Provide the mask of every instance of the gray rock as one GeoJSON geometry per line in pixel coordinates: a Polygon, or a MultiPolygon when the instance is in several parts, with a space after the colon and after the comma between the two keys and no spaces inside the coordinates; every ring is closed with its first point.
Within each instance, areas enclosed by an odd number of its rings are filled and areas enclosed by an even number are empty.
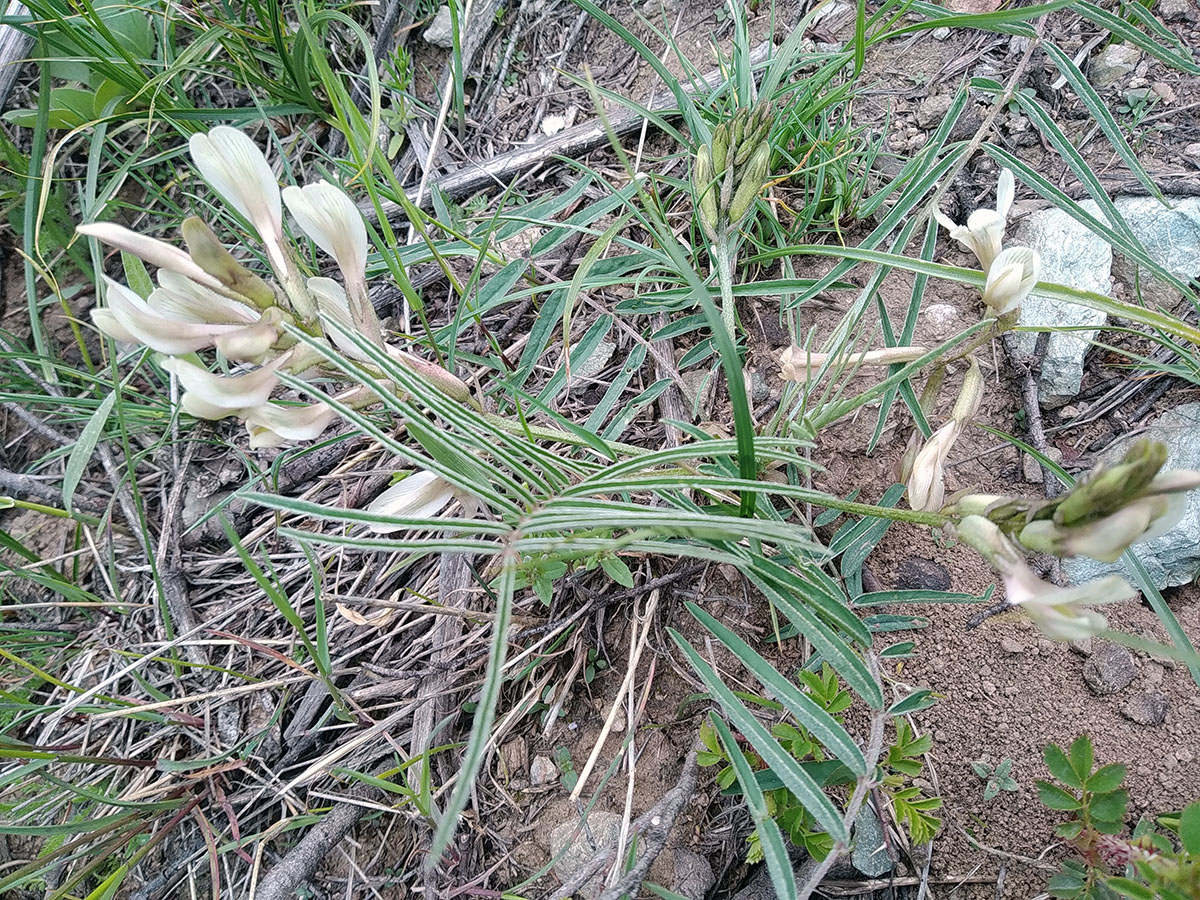
{"type": "Polygon", "coordinates": [[[673,851],[674,875],[672,890],[677,894],[690,900],[702,900],[716,881],[711,864],[703,856],[691,850],[683,848],[677,848],[673,851]]]}
{"type": "MultiPolygon", "coordinates": [[[[1166,534],[1132,548],[1146,569],[1153,583],[1160,589],[1187,584],[1200,572],[1200,493],[1190,492],[1186,500],[1186,510],[1183,520],[1166,534]]],[[[1163,441],[1169,447],[1165,469],[1200,469],[1200,402],[1179,406],[1162,413],[1148,429],[1138,435],[1120,439],[1112,445],[1102,458],[1110,463],[1119,460],[1132,441],[1144,437],[1163,441]]],[[[1081,557],[1064,561],[1064,571],[1073,583],[1078,584],[1107,574],[1121,574],[1133,578],[1133,572],[1122,562],[1108,564],[1081,557]]]]}
{"type": "Polygon", "coordinates": [[[1200,5],[1194,0],[1160,0],[1155,11],[1163,20],[1168,22],[1194,18],[1200,9],[1200,5]]]}
{"type": "Polygon", "coordinates": [[[915,556],[904,559],[898,570],[896,589],[901,590],[914,590],[947,591],[951,586],[951,576],[944,566],[930,559],[915,556]]]}
{"type": "Polygon", "coordinates": [[[1156,726],[1161,724],[1164,720],[1169,707],[1169,700],[1161,694],[1156,692],[1143,692],[1131,696],[1121,710],[1122,715],[1137,724],[1145,726],[1156,726]]]}
{"type": "Polygon", "coordinates": [[[448,6],[440,6],[437,10],[433,20],[422,34],[423,40],[432,45],[448,49],[453,48],[453,33],[451,12],[448,6]]]}
{"type": "Polygon", "coordinates": [[[952,104],[953,99],[950,94],[931,96],[921,101],[916,110],[915,116],[918,127],[929,128],[940,123],[952,104]]]}
{"type": "Polygon", "coordinates": [[[870,805],[864,805],[854,825],[854,842],[852,854],[852,863],[857,870],[868,877],[879,877],[891,871],[894,864],[890,856],[879,817],[870,805]]]}
{"type": "Polygon", "coordinates": [[[1134,659],[1128,649],[1122,646],[1105,642],[1098,646],[1083,665],[1083,677],[1086,684],[1096,695],[1103,696],[1119,692],[1131,683],[1135,675],[1134,659]]]}
{"type": "Polygon", "coordinates": [[[1132,45],[1123,43],[1111,45],[1105,48],[1092,60],[1089,71],[1092,84],[1096,87],[1103,87],[1116,83],[1133,71],[1142,57],[1142,51],[1132,45]]]}
{"type": "MultiPolygon", "coordinates": [[[[554,829],[550,837],[550,855],[557,860],[552,869],[562,883],[569,881],[579,870],[601,848],[614,847],[618,840],[622,819],[620,815],[603,811],[593,810],[587,817],[587,826],[575,834],[579,824],[576,820],[565,822],[554,829]]],[[[578,891],[577,895],[589,900],[593,900],[603,891],[603,874],[593,878],[578,891]]]]}
{"type": "Polygon", "coordinates": [[[1071,651],[1086,658],[1092,654],[1093,650],[1093,639],[1090,635],[1085,637],[1074,639],[1069,642],[1069,647],[1071,651]]]}
{"type": "MultiPolygon", "coordinates": [[[[1013,243],[1028,246],[1039,252],[1042,265],[1041,280],[1107,295],[1111,288],[1112,248],[1104,241],[1060,209],[1045,209],[1034,213],[1024,220],[1013,243]]],[[[1039,392],[1042,403],[1048,407],[1063,406],[1078,393],[1082,382],[1084,358],[1098,330],[1106,321],[1106,314],[1034,293],[1023,302],[1020,317],[1020,325],[1052,329],[1042,369],[1039,392]],[[1068,327],[1086,327],[1084,331],[1066,331],[1068,327]]],[[[1026,355],[1032,354],[1037,340],[1036,333],[1014,334],[1017,350],[1026,355]]]]}

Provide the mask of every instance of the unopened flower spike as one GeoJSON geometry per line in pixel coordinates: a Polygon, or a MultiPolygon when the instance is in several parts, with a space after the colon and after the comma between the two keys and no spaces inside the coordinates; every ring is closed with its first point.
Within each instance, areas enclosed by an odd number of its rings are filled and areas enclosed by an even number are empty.
{"type": "Polygon", "coordinates": [[[984,272],[989,272],[994,260],[1000,254],[1009,211],[1012,205],[1015,193],[1014,174],[1007,168],[1000,173],[997,186],[997,205],[995,209],[979,209],[970,214],[965,225],[957,224],[935,207],[934,214],[938,222],[949,231],[950,237],[975,254],[984,272]]]}
{"type": "Polygon", "coordinates": [[[774,120],[772,105],[763,101],[753,109],[741,108],[730,119],[713,128],[711,142],[698,148],[693,165],[692,181],[698,219],[706,235],[712,241],[740,224],[747,215],[767,182],[772,149],[767,138],[774,120]]]}

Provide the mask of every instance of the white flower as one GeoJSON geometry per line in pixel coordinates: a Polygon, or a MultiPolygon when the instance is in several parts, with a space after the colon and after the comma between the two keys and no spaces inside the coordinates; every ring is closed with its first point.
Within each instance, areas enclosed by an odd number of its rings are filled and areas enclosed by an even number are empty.
{"type": "Polygon", "coordinates": [[[275,447],[289,441],[304,441],[316,439],[325,430],[337,414],[327,403],[318,402],[313,404],[301,406],[286,406],[268,403],[242,412],[250,439],[250,448],[275,447]]]}
{"type": "Polygon", "coordinates": [[[146,262],[159,267],[161,271],[175,273],[214,290],[223,290],[223,286],[219,280],[202,269],[187,252],[168,243],[143,235],[117,224],[104,222],[76,225],[76,231],[83,235],[96,238],[102,242],[132,255],[146,262]]]}
{"type": "Polygon", "coordinates": [[[279,185],[260,148],[243,131],[227,126],[216,126],[206,134],[194,134],[189,141],[189,148],[194,164],[202,176],[223,198],[249,221],[263,241],[272,265],[279,274],[289,270],[282,249],[282,212],[279,185]]]}
{"type": "Polygon", "coordinates": [[[1124,579],[1115,575],[1097,579],[1079,586],[1061,587],[1042,581],[1029,568],[1021,554],[1003,535],[999,527],[983,516],[968,515],[955,527],[959,537],[985,557],[1003,579],[1008,603],[1022,608],[1043,633],[1052,639],[1067,641],[1096,635],[1107,627],[1106,619],[1086,606],[1126,601],[1134,598],[1138,592],[1124,579]]]}
{"type": "Polygon", "coordinates": [[[935,209],[934,214],[938,222],[949,231],[950,236],[976,255],[984,271],[989,272],[994,260],[1001,251],[1007,219],[1015,194],[1014,174],[1008,169],[1003,169],[1000,175],[997,187],[997,209],[979,209],[970,215],[965,226],[957,224],[939,210],[935,209]]]}
{"type": "Polygon", "coordinates": [[[261,313],[258,309],[224,296],[172,271],[160,270],[158,274],[160,289],[153,292],[147,300],[149,306],[164,317],[183,322],[214,324],[253,325],[260,319],[261,313]]]}
{"type": "Polygon", "coordinates": [[[166,316],[155,308],[155,303],[169,308],[170,303],[152,293],[154,304],[144,300],[124,285],[104,277],[107,288],[108,309],[98,308],[92,310],[93,321],[101,331],[118,340],[140,342],[159,352],[171,355],[181,355],[206,347],[213,346],[218,337],[242,330],[246,325],[186,321],[166,316]]]}
{"type": "Polygon", "coordinates": [[[944,478],[944,466],[948,455],[963,427],[958,421],[952,419],[932,434],[927,443],[916,455],[907,484],[908,499],[911,509],[919,511],[938,511],[943,507],[945,493],[944,478]]]}
{"type": "MultiPolygon", "coordinates": [[[[334,322],[347,332],[352,333],[356,330],[354,326],[345,289],[333,279],[318,276],[307,279],[307,286],[310,292],[316,299],[318,312],[323,317],[334,322]]],[[[346,355],[361,362],[371,362],[368,357],[336,328],[328,328],[326,332],[327,337],[346,355]]]]}
{"type": "Polygon", "coordinates": [[[239,414],[243,409],[264,405],[278,383],[277,369],[288,360],[290,354],[283,354],[270,362],[248,373],[237,375],[222,375],[210,372],[183,359],[169,358],[162,361],[162,367],[176,376],[185,390],[182,405],[185,411],[199,418],[216,419],[239,414]]]}
{"type": "Polygon", "coordinates": [[[335,259],[344,279],[349,310],[357,328],[376,344],[382,345],[381,332],[377,316],[367,297],[365,275],[368,246],[365,223],[356,205],[341,189],[323,180],[303,187],[289,186],[283,190],[283,200],[302,231],[326,253],[335,259]]]}
{"type": "Polygon", "coordinates": [[[1021,247],[1014,247],[1001,251],[988,270],[983,296],[984,301],[994,315],[999,316],[1018,308],[1037,284],[1040,274],[1040,256],[1034,249],[1021,247]]]}
{"type": "MultiPolygon", "coordinates": [[[[407,477],[378,496],[366,509],[369,513],[396,518],[423,519],[433,517],[454,499],[454,492],[451,485],[433,472],[422,470],[407,477]]],[[[370,531],[382,534],[405,530],[410,526],[400,524],[366,523],[370,531]]]]}

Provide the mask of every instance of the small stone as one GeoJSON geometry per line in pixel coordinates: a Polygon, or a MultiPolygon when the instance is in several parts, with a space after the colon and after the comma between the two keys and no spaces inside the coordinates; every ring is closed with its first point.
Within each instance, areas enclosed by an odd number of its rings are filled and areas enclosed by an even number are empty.
{"type": "Polygon", "coordinates": [[[1020,695],[1020,687],[1016,684],[1005,686],[1004,695],[1010,697],[1020,695]]]}
{"type": "Polygon", "coordinates": [[[947,27],[941,27],[933,29],[932,34],[933,38],[938,41],[941,42],[948,40],[951,34],[951,29],[947,27]]]}
{"type": "MultiPolygon", "coordinates": [[[[554,874],[564,883],[571,879],[600,849],[615,847],[620,832],[622,816],[605,811],[594,810],[587,816],[585,828],[580,829],[578,821],[573,818],[556,827],[550,835],[550,856],[557,860],[554,866],[554,874]]],[[[602,874],[595,877],[576,892],[586,900],[595,900],[603,890],[604,879],[602,874]]]]}
{"type": "Polygon", "coordinates": [[[997,690],[997,686],[992,682],[988,681],[984,681],[981,686],[983,690],[987,695],[992,696],[996,694],[997,690]]]}
{"type": "Polygon", "coordinates": [[[1122,43],[1108,46],[1093,59],[1089,69],[1092,84],[1096,87],[1103,87],[1116,83],[1134,71],[1142,57],[1142,51],[1129,44],[1122,43]]]}
{"type": "Polygon", "coordinates": [[[900,565],[897,577],[897,590],[907,590],[948,591],[951,586],[951,577],[946,568],[933,560],[916,556],[906,558],[900,565]]]}
{"type": "Polygon", "coordinates": [[[535,787],[551,783],[556,779],[558,772],[557,768],[552,760],[544,756],[534,756],[530,768],[530,774],[531,784],[535,787]]]}
{"type": "Polygon", "coordinates": [[[1093,639],[1090,635],[1086,637],[1074,639],[1069,642],[1070,650],[1083,657],[1089,657],[1093,651],[1093,639]]]}
{"type": "MultiPolygon", "coordinates": [[[[1169,706],[1168,698],[1156,692],[1143,692],[1131,696],[1121,710],[1124,716],[1137,724],[1145,726],[1156,726],[1163,723],[1169,706]]],[[[1174,757],[1171,762],[1176,762],[1174,757]]]]}
{"type": "Polygon", "coordinates": [[[1168,22],[1182,20],[1194,17],[1197,7],[1196,0],[1159,0],[1156,11],[1163,20],[1168,22]]]}
{"type": "Polygon", "coordinates": [[[570,353],[570,372],[569,387],[573,390],[584,388],[595,383],[595,379],[607,366],[616,350],[616,344],[607,340],[601,340],[587,357],[581,360],[578,358],[577,347],[573,346],[570,353]]]}
{"type": "Polygon", "coordinates": [[[1078,418],[1081,414],[1080,408],[1074,405],[1067,405],[1058,410],[1058,414],[1061,420],[1066,421],[1072,420],[1078,418]]]}
{"type": "Polygon", "coordinates": [[[1148,661],[1143,668],[1143,672],[1147,683],[1154,685],[1160,685],[1164,682],[1165,671],[1164,667],[1153,661],[1148,661]]]}
{"type": "Polygon", "coordinates": [[[1108,643],[1101,643],[1083,665],[1083,677],[1089,688],[1097,695],[1102,696],[1117,693],[1129,685],[1134,680],[1135,670],[1133,658],[1128,649],[1119,645],[1108,643]]]}
{"type": "MultiPolygon", "coordinates": [[[[930,660],[930,667],[933,672],[940,674],[946,672],[947,665],[944,659],[938,658],[930,660]]],[[[1200,706],[1200,698],[1197,698],[1198,702],[1200,706]]]]}
{"type": "Polygon", "coordinates": [[[1195,758],[1193,753],[1185,749],[1180,749],[1175,752],[1175,755],[1177,761],[1184,764],[1192,762],[1195,758]]]}
{"type": "Polygon", "coordinates": [[[1195,161],[1200,162],[1200,142],[1197,142],[1186,145],[1182,153],[1187,157],[1195,161]]]}
{"type": "Polygon", "coordinates": [[[716,881],[711,864],[703,856],[691,850],[683,848],[677,848],[673,851],[674,875],[672,890],[677,894],[690,900],[702,900],[716,881]]]}
{"type": "Polygon", "coordinates": [[[423,33],[422,37],[429,44],[447,49],[453,49],[453,36],[451,12],[448,6],[440,6],[437,10],[433,20],[423,33]]]}
{"type": "Polygon", "coordinates": [[[934,741],[937,743],[946,743],[949,739],[949,735],[943,730],[937,730],[933,732],[934,741]]]}
{"type": "Polygon", "coordinates": [[[916,123],[923,128],[930,128],[940,123],[948,111],[952,103],[952,95],[947,94],[928,97],[920,102],[916,111],[916,123]]]}
{"type": "Polygon", "coordinates": [[[1151,92],[1168,105],[1172,105],[1176,104],[1178,99],[1172,87],[1168,84],[1164,82],[1155,82],[1151,84],[1151,92]]]}
{"type": "Polygon", "coordinates": [[[1008,655],[1019,655],[1024,653],[1025,647],[1021,642],[1012,637],[1006,636],[1001,639],[1000,643],[1000,647],[1003,652],[1008,655]]]}

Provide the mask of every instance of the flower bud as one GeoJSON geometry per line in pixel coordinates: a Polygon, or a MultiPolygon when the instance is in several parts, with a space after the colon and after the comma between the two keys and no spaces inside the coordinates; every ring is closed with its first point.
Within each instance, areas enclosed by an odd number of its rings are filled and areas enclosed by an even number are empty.
{"type": "Polygon", "coordinates": [[[197,217],[193,216],[183,220],[181,231],[190,256],[199,267],[233,292],[248,299],[261,309],[275,305],[275,296],[268,284],[236,260],[228,251],[208,225],[197,217]]]}
{"type": "Polygon", "coordinates": [[[1036,251],[1023,247],[1013,247],[1000,252],[989,267],[982,298],[992,314],[999,316],[1016,310],[1037,284],[1040,273],[1040,257],[1036,251]]]}
{"type": "Polygon", "coordinates": [[[717,189],[714,183],[714,174],[710,148],[706,145],[701,145],[697,152],[693,175],[693,192],[698,199],[697,212],[701,226],[711,241],[716,239],[719,212],[718,208],[717,189]]]}
{"type": "Polygon", "coordinates": [[[738,224],[747,215],[764,186],[766,180],[772,149],[766,144],[759,144],[743,171],[739,175],[740,180],[729,207],[729,219],[732,224],[738,224]]]}

